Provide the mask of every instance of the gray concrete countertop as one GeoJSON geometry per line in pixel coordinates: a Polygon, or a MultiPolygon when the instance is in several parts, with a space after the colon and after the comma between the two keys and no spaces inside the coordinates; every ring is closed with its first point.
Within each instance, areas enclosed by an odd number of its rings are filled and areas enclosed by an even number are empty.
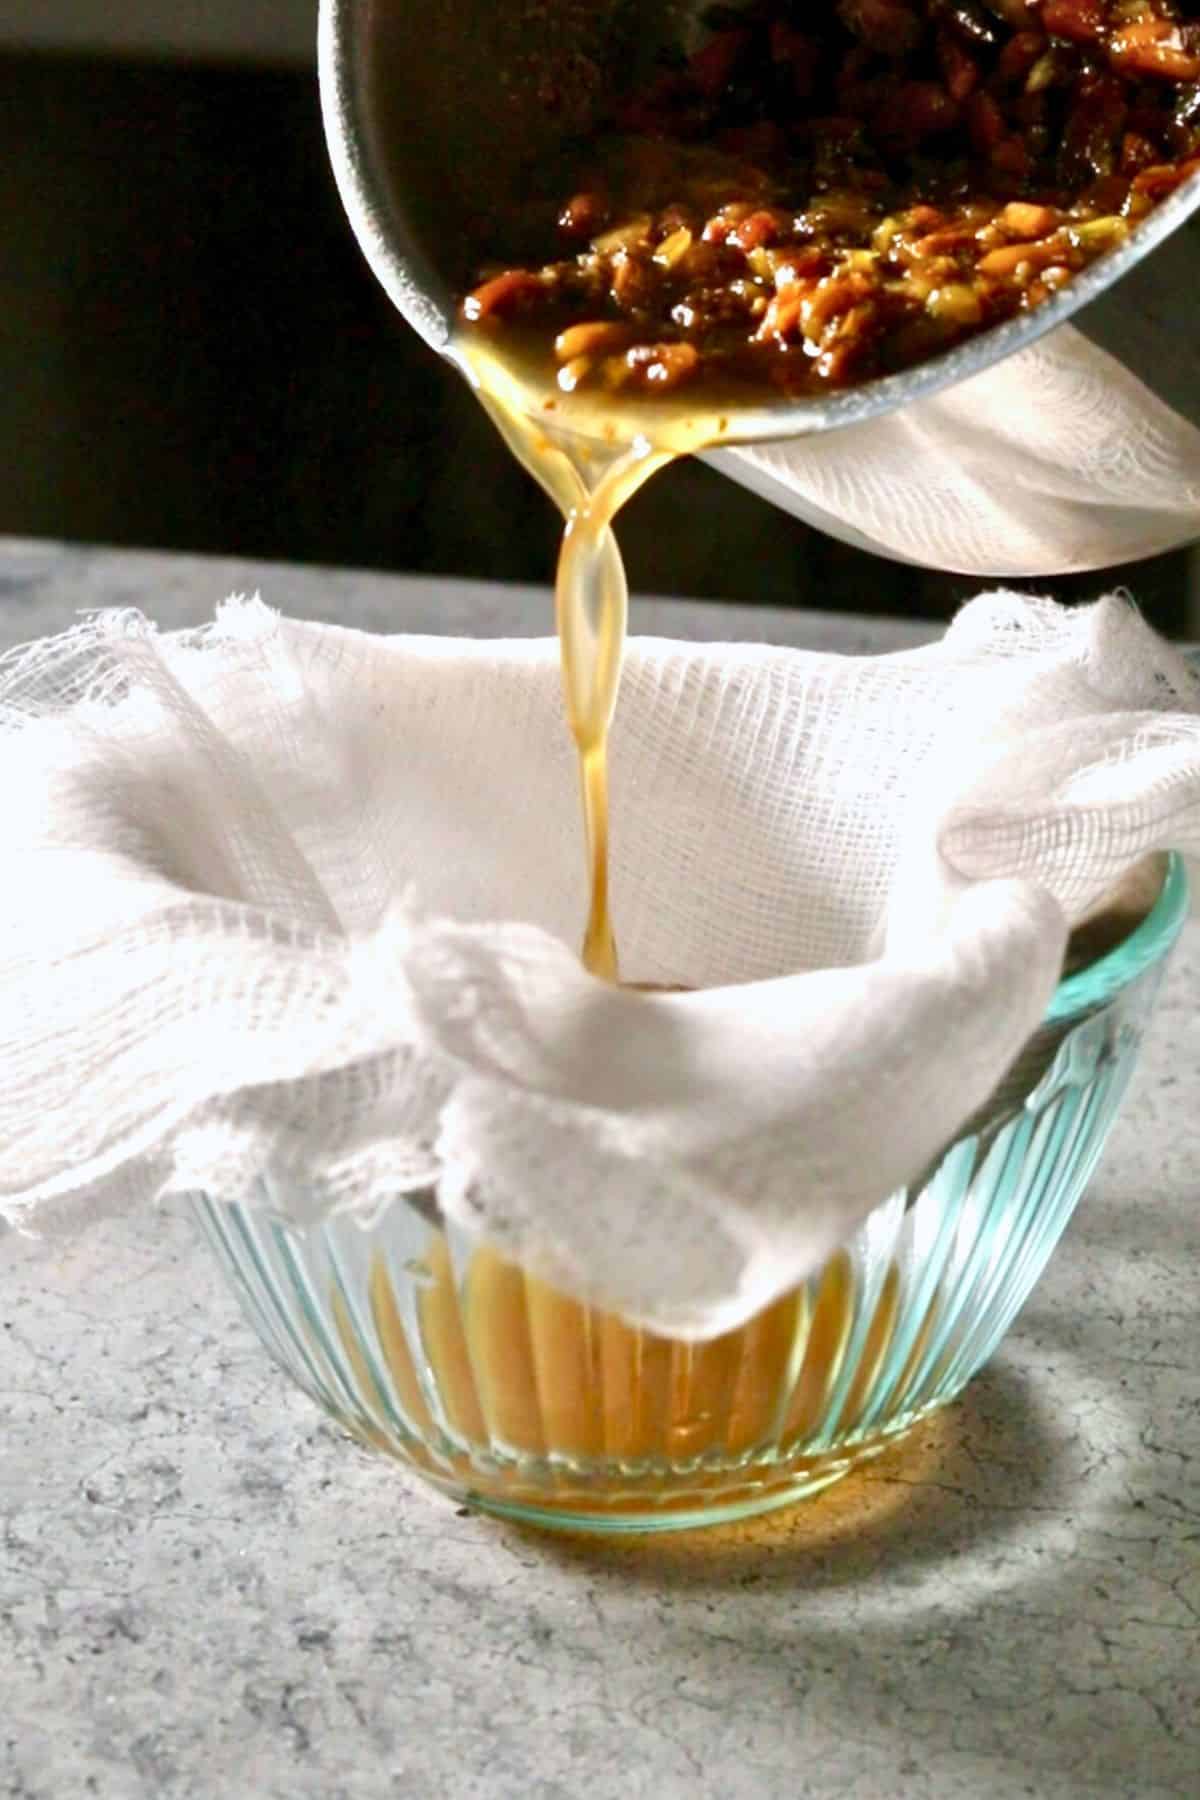
{"type": "MultiPolygon", "coordinates": [[[[888,1456],[809,1506],[713,1534],[612,1544],[557,1540],[465,1515],[343,1439],[267,1362],[185,1218],[166,1216],[105,1222],[64,1251],[9,1234],[0,1244],[0,1794],[7,1800],[374,1800],[378,1795],[483,1800],[1072,1800],[1089,1795],[1161,1800],[1200,1792],[1200,1435],[1197,1230],[1200,925],[1190,924],[1112,1147],[1053,1264],[1003,1349],[962,1400],[888,1456]]],[[[540,633],[549,618],[544,594],[11,542],[0,546],[0,648],[65,626],[81,608],[136,604],[168,626],[201,622],[227,590],[257,590],[285,611],[379,629],[540,633]]],[[[656,602],[639,608],[639,629],[697,637],[755,637],[864,651],[916,640],[920,626],[656,602]]]]}

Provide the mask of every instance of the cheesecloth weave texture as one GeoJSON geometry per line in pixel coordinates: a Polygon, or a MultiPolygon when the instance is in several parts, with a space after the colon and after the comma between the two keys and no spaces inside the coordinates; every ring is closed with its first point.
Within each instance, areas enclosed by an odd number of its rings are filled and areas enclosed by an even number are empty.
{"type": "Polygon", "coordinates": [[[1119,362],[1065,324],[1024,351],[930,398],[922,399],[884,418],[805,439],[717,453],[718,465],[774,500],[836,530],[847,525],[867,547],[917,564],[985,577],[1046,576],[1107,567],[1185,545],[1200,537],[1200,430],[1165,404],[1119,362]]]}
{"type": "Polygon", "coordinates": [[[608,987],[585,975],[575,955],[586,903],[577,788],[553,643],[391,639],[286,621],[255,600],[231,600],[203,632],[160,635],[138,614],[105,614],[0,662],[4,878],[0,900],[0,1213],[35,1230],[72,1230],[107,1207],[197,1188],[234,1200],[286,1194],[301,1223],[341,1209],[371,1220],[400,1192],[416,1193],[565,1288],[668,1332],[703,1337],[731,1327],[814,1268],[875,1204],[921,1169],[989,1095],[1037,1024],[1058,977],[1068,929],[1131,864],[1161,846],[1200,850],[1200,681],[1119,597],[1077,611],[999,593],[969,605],[937,645],[873,659],[646,640],[631,645],[613,741],[614,894],[625,979],[703,990],[650,997],[608,987]]]}

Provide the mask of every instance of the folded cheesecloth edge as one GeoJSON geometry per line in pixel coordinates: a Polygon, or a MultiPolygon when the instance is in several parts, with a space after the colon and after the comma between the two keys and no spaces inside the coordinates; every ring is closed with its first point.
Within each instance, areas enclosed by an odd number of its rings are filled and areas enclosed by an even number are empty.
{"type": "Polygon", "coordinates": [[[123,1207],[189,1191],[274,1207],[302,1227],[339,1212],[368,1224],[408,1194],[575,1294],[664,1332],[699,1339],[731,1328],[813,1271],[885,1197],[915,1178],[1033,1057],[1074,926],[1133,905],[1158,852],[1200,850],[1200,678],[1121,596],[1080,608],[999,592],[970,603],[936,644],[860,658],[745,645],[632,642],[612,737],[613,897],[625,981],[689,990],[646,995],[594,981],[576,955],[586,900],[575,756],[565,730],[555,644],[378,636],[287,620],[256,599],[231,599],[202,631],[160,634],[140,613],[105,612],[0,661],[4,881],[0,893],[0,1215],[20,1229],[63,1236],[123,1207]]]}
{"type": "Polygon", "coordinates": [[[828,433],[709,453],[714,464],[784,508],[863,547],[921,565],[986,578],[1032,575],[1040,579],[1129,562],[1192,543],[1200,529],[1200,431],[1120,363],[1067,323],[1003,362],[883,417],[828,433]]]}

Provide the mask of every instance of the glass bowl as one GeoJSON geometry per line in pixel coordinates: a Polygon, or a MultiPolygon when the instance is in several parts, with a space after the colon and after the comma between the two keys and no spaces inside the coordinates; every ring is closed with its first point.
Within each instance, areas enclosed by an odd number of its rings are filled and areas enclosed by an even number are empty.
{"type": "Polygon", "coordinates": [[[1133,1068],[1167,958],[1188,910],[1184,864],[1171,857],[1155,907],[1117,947],[1060,983],[1032,1050],[1023,1093],[1006,1081],[996,1104],[951,1145],[921,1181],[888,1197],[818,1273],[739,1329],[703,1345],[667,1340],[560,1294],[457,1230],[432,1224],[429,1204],[398,1198],[370,1230],[344,1218],[305,1230],[280,1222],[287,1196],[265,1189],[250,1206],[199,1197],[197,1215],[249,1319],[282,1368],[352,1436],[395,1457],[461,1503],[538,1525],[605,1532],[669,1530],[742,1518],[820,1491],[956,1396],[994,1350],[1037,1281],[1096,1164],[1133,1068]]]}

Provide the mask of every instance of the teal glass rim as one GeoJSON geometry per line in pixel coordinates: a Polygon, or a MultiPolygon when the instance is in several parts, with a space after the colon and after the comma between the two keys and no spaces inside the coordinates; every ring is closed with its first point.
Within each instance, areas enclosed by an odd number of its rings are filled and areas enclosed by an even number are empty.
{"type": "Polygon", "coordinates": [[[1162,889],[1153,908],[1125,939],[1095,962],[1065,978],[1056,989],[1045,1017],[1045,1023],[1061,1023],[1109,1003],[1120,991],[1168,953],[1179,936],[1190,908],[1190,886],[1184,858],[1174,851],[1169,854],[1162,889]]]}

